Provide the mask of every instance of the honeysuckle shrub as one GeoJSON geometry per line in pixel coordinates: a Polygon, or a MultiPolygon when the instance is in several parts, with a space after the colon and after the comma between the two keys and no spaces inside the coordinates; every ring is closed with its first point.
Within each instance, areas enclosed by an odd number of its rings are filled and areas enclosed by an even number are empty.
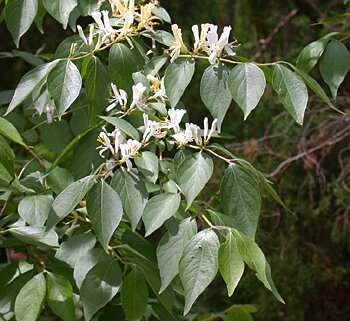
{"type": "MultiPolygon", "coordinates": [[[[241,108],[244,120],[257,107],[267,84],[273,88],[277,98],[297,124],[302,124],[308,100],[308,88],[326,104],[338,111],[324,89],[309,73],[319,63],[321,74],[334,99],[349,69],[350,63],[349,54],[340,33],[332,33],[306,46],[299,56],[295,65],[285,62],[256,63],[235,54],[235,49],[239,44],[231,34],[231,26],[225,26],[222,30],[213,24],[193,25],[193,44],[184,44],[180,27],[172,23],[169,14],[156,2],[136,3],[132,0],[95,1],[91,0],[7,0],[4,12],[6,24],[18,48],[21,38],[33,23],[42,31],[42,21],[46,12],[62,24],[65,30],[69,26],[77,33],[62,41],[53,56],[16,52],[36,67],[23,76],[14,92],[2,93],[0,125],[0,186],[1,194],[0,247],[19,253],[21,259],[6,263],[0,271],[0,318],[4,320],[33,321],[38,319],[44,305],[63,320],[105,320],[108,315],[115,314],[117,320],[203,320],[194,302],[219,273],[226,284],[228,297],[232,295],[246,267],[254,270],[258,279],[279,301],[284,302],[272,280],[271,269],[255,239],[261,206],[260,189],[265,189],[281,206],[286,207],[269,180],[249,162],[234,155],[221,144],[231,137],[222,130],[222,124],[228,125],[233,120],[224,118],[228,108],[241,108]],[[213,119],[204,118],[202,124],[193,124],[186,113],[192,106],[185,106],[181,100],[194,75],[197,60],[205,60],[208,65],[201,78],[200,97],[213,119]],[[211,182],[215,164],[224,163],[227,168],[219,185],[211,182]],[[75,24],[79,16],[90,16],[90,24],[85,28],[75,24]]],[[[255,311],[251,306],[237,306],[220,315],[225,320],[232,320],[238,312],[245,315],[255,311]]]]}

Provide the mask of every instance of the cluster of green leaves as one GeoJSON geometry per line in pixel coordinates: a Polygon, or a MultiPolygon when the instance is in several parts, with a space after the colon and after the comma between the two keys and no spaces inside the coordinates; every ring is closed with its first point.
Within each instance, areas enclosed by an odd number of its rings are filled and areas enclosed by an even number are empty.
{"type": "MultiPolygon", "coordinates": [[[[167,107],[181,107],[181,99],[195,72],[195,60],[208,57],[186,53],[170,64],[168,55],[161,53],[164,46],[171,47],[175,41],[173,35],[163,30],[153,31],[145,30],[111,44],[102,51],[91,52],[78,36],[69,37],[59,46],[52,61],[42,63],[23,76],[11,99],[3,103],[0,120],[0,197],[4,203],[0,225],[0,246],[27,253],[27,260],[7,264],[0,272],[0,283],[5,290],[0,295],[0,317],[5,320],[32,321],[37,319],[45,302],[54,313],[65,321],[76,320],[82,311],[85,320],[103,320],[108,313],[118,312],[121,320],[193,320],[197,315],[187,316],[198,297],[220,272],[231,297],[242,276],[246,265],[256,272],[256,277],[283,303],[272,280],[270,267],[255,240],[261,206],[260,183],[277,202],[284,205],[269,181],[247,161],[237,158],[218,144],[199,146],[183,146],[177,149],[173,140],[156,140],[147,145],[135,161],[137,171],[118,166],[109,177],[106,165],[95,150],[99,127],[103,125],[120,129],[124,135],[139,141],[142,133],[142,110],[129,110],[119,116],[105,116],[111,82],[130,93],[132,85],[140,82],[150,91],[147,74],[163,76],[167,100],[146,111],[150,119],[159,120],[167,114],[167,107]],[[219,187],[212,187],[210,181],[214,168],[213,156],[228,164],[219,187]],[[49,124],[44,116],[52,98],[54,107],[54,122],[49,124]],[[17,116],[32,125],[22,131],[14,120],[17,116]],[[41,116],[33,119],[33,110],[41,116]],[[153,49],[152,59],[146,53],[153,49]]],[[[213,117],[218,119],[218,132],[233,99],[243,111],[245,119],[257,105],[265,90],[266,82],[271,83],[281,102],[296,122],[302,124],[308,98],[307,86],[331,107],[335,108],[325,91],[308,73],[320,59],[321,72],[334,97],[349,68],[348,52],[338,40],[332,40],[335,34],[305,48],[298,59],[297,67],[286,63],[257,64],[237,56],[219,60],[204,71],[200,88],[201,99],[213,117]],[[330,60],[335,54],[343,63],[330,60]]],[[[80,15],[87,15],[98,8],[98,1],[38,1],[15,0],[7,2],[5,9],[6,24],[18,46],[20,38],[45,9],[65,27],[80,15]]],[[[234,321],[235,314],[253,312],[237,306],[221,318],[234,321]]],[[[169,21],[168,15],[160,7],[154,13],[160,20],[169,21]]]]}
{"type": "Polygon", "coordinates": [[[29,29],[34,22],[40,32],[44,33],[43,26],[43,20],[47,12],[56,20],[61,23],[64,29],[66,29],[68,25],[75,30],[76,21],[81,16],[86,16],[99,8],[99,5],[98,1],[84,0],[59,0],[55,1],[45,0],[10,0],[6,2],[5,13],[5,19],[7,27],[11,34],[17,47],[19,46],[20,39],[29,29]]]}

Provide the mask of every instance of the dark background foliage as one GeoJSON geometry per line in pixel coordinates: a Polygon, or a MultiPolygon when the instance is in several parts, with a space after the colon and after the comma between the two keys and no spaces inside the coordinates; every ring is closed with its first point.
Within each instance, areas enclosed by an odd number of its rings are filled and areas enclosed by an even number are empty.
{"type": "MultiPolygon", "coordinates": [[[[244,123],[240,108],[232,108],[224,123],[224,130],[235,136],[234,140],[227,141],[227,148],[251,161],[256,167],[268,174],[293,214],[285,210],[266,198],[264,204],[257,238],[272,265],[275,282],[286,302],[284,307],[260,285],[251,272],[247,272],[232,298],[227,298],[224,284],[219,280],[213,283],[198,302],[204,311],[220,311],[233,304],[254,304],[259,310],[254,316],[254,320],[319,321],[330,320],[345,321],[350,319],[350,272],[350,137],[349,82],[345,80],[336,102],[338,107],[348,113],[343,116],[331,111],[315,97],[312,97],[302,128],[293,122],[273,95],[267,90],[259,106],[244,123]],[[277,168],[284,161],[286,166],[277,168]]],[[[287,1],[265,0],[203,0],[199,1],[163,0],[162,5],[172,14],[173,22],[181,27],[187,43],[191,42],[191,24],[209,22],[223,26],[229,24],[233,26],[234,34],[240,44],[238,51],[257,61],[268,62],[282,59],[294,63],[299,52],[304,46],[331,31],[349,32],[349,19],[344,19],[332,24],[317,26],[310,25],[328,16],[349,11],[349,7],[340,0],[301,0],[287,1]]],[[[32,52],[52,53],[63,39],[72,32],[62,30],[59,24],[47,16],[44,21],[45,34],[41,35],[34,27],[22,38],[20,50],[32,52]]],[[[32,67],[20,58],[0,59],[0,90],[14,88],[23,74],[32,67]]],[[[206,114],[199,97],[199,82],[201,75],[199,71],[196,76],[198,80],[187,90],[186,107],[195,122],[200,122],[206,114]]],[[[0,52],[9,52],[15,47],[3,22],[0,26],[0,52]]],[[[219,167],[216,175],[221,175],[219,167]]],[[[78,23],[84,24],[84,19],[78,23]]]]}

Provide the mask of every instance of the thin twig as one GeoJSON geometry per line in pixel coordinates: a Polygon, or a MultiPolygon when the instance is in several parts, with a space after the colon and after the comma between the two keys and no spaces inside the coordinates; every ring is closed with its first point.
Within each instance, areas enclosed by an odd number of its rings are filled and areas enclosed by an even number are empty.
{"type": "Polygon", "coordinates": [[[261,46],[260,50],[253,56],[252,60],[255,61],[259,60],[263,55],[265,51],[274,38],[282,28],[284,28],[294,16],[298,13],[298,9],[294,9],[282,18],[272,31],[268,37],[263,39],[259,40],[259,42],[261,46]]]}
{"type": "Polygon", "coordinates": [[[347,137],[350,136],[350,126],[348,126],[341,131],[331,139],[310,149],[289,158],[281,163],[272,173],[267,176],[269,178],[277,175],[283,168],[289,164],[294,162],[300,159],[321,149],[328,146],[331,146],[343,140],[347,137]]]}
{"type": "Polygon", "coordinates": [[[236,304],[235,304],[231,306],[222,311],[211,316],[202,320],[203,321],[209,321],[217,318],[225,314],[230,311],[230,310],[236,306],[236,304]]]}

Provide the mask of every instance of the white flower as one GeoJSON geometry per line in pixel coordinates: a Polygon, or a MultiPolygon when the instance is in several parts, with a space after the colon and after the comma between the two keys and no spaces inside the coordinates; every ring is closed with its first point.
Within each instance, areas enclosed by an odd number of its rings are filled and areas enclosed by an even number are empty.
{"type": "Polygon", "coordinates": [[[112,83],[111,85],[113,93],[112,98],[108,101],[111,103],[106,109],[107,113],[108,112],[114,108],[119,104],[123,110],[124,109],[127,103],[127,92],[122,89],[118,89],[116,85],[112,83]]]}
{"type": "Polygon", "coordinates": [[[54,102],[51,98],[47,103],[44,109],[44,113],[45,113],[47,118],[47,122],[48,124],[52,123],[53,119],[53,116],[56,109],[55,106],[54,102]]]}
{"type": "Polygon", "coordinates": [[[114,160],[111,160],[107,161],[105,165],[106,167],[106,171],[104,175],[104,178],[107,179],[109,177],[113,177],[113,170],[115,166],[116,162],[114,160]]]}
{"type": "Polygon", "coordinates": [[[180,124],[183,117],[187,110],[181,109],[170,108],[168,112],[169,120],[164,123],[162,127],[164,128],[173,129],[175,133],[176,133],[180,132],[180,128],[179,124],[180,124]]]}
{"type": "Polygon", "coordinates": [[[107,10],[103,10],[101,15],[101,12],[95,12],[91,13],[91,15],[95,21],[98,27],[98,32],[99,36],[98,41],[96,47],[97,49],[110,38],[112,38],[116,31],[111,25],[110,22],[109,14],[107,10]],[[103,22],[102,19],[102,15],[103,17],[103,22]]]}
{"type": "Polygon", "coordinates": [[[151,137],[159,138],[163,138],[164,137],[166,133],[161,131],[162,128],[160,123],[159,123],[155,121],[149,120],[149,118],[148,114],[143,113],[145,131],[143,135],[143,142],[148,142],[151,137]]]}
{"type": "Polygon", "coordinates": [[[201,24],[201,33],[199,36],[199,29],[198,25],[193,25],[192,27],[192,31],[194,35],[195,40],[194,47],[194,51],[195,53],[202,49],[204,49],[206,45],[207,41],[206,39],[208,31],[209,31],[210,25],[211,24],[207,23],[205,24],[201,24]]]}
{"type": "Polygon", "coordinates": [[[103,10],[102,12],[104,25],[105,29],[105,33],[110,36],[111,35],[115,33],[115,31],[112,27],[110,23],[109,12],[107,10],[103,10]]]}
{"type": "Polygon", "coordinates": [[[174,45],[169,48],[171,51],[170,55],[171,59],[170,61],[171,63],[175,61],[177,59],[181,52],[187,52],[188,50],[184,44],[183,42],[181,29],[180,28],[179,29],[177,24],[175,24],[171,26],[175,41],[174,45]]]}
{"type": "Polygon", "coordinates": [[[85,44],[87,46],[92,49],[94,48],[94,44],[93,40],[94,34],[94,24],[90,24],[89,35],[89,37],[87,38],[84,33],[82,27],[79,25],[77,25],[78,34],[85,44]]]}
{"type": "Polygon", "coordinates": [[[106,135],[113,137],[114,141],[114,152],[115,156],[117,154],[119,149],[120,149],[120,145],[124,143],[124,138],[119,128],[117,128],[111,133],[106,135]]]}
{"type": "Polygon", "coordinates": [[[100,133],[97,139],[97,141],[101,143],[101,145],[96,149],[100,149],[99,155],[104,158],[106,157],[102,154],[105,152],[109,150],[112,154],[113,156],[115,153],[115,151],[108,136],[108,134],[105,128],[103,126],[103,130],[100,133]]]}
{"type": "Polygon", "coordinates": [[[186,130],[191,131],[192,136],[196,144],[200,146],[202,145],[202,138],[200,132],[200,127],[198,125],[191,123],[186,123],[186,130]]]}
{"type": "Polygon", "coordinates": [[[177,144],[178,143],[181,145],[185,145],[189,143],[190,142],[192,142],[194,137],[193,136],[192,126],[193,124],[186,123],[186,129],[183,131],[181,131],[171,136],[176,140],[177,144]]]}
{"type": "Polygon", "coordinates": [[[132,164],[130,160],[130,158],[135,158],[133,157],[138,156],[138,152],[141,147],[141,143],[136,140],[131,139],[127,139],[129,140],[124,144],[121,144],[120,146],[121,156],[122,156],[121,161],[123,163],[125,162],[129,172],[132,168],[132,164]]]}
{"type": "Polygon", "coordinates": [[[208,144],[208,143],[210,139],[214,133],[216,129],[218,121],[218,119],[214,119],[212,123],[211,128],[208,135],[208,119],[206,116],[204,119],[204,133],[203,131],[204,144],[208,144]]]}
{"type": "Polygon", "coordinates": [[[154,93],[149,99],[154,99],[159,98],[163,101],[167,98],[166,91],[165,92],[164,77],[161,79],[160,79],[149,74],[148,76],[147,74],[147,79],[152,83],[151,88],[154,93]]]}
{"type": "Polygon", "coordinates": [[[142,108],[143,104],[144,105],[142,101],[142,97],[147,88],[141,83],[139,83],[137,84],[132,86],[133,98],[132,102],[130,106],[130,109],[136,106],[138,108],[142,108]]]}
{"type": "Polygon", "coordinates": [[[234,42],[229,43],[229,38],[231,30],[232,30],[231,26],[225,26],[221,35],[219,39],[217,31],[218,27],[215,25],[210,25],[210,30],[211,31],[207,32],[206,38],[207,36],[208,45],[207,50],[209,54],[210,55],[208,59],[211,64],[215,64],[216,63],[216,59],[221,56],[223,49],[224,51],[224,48],[228,55],[234,55],[236,54],[232,51],[231,47],[234,42]]]}

